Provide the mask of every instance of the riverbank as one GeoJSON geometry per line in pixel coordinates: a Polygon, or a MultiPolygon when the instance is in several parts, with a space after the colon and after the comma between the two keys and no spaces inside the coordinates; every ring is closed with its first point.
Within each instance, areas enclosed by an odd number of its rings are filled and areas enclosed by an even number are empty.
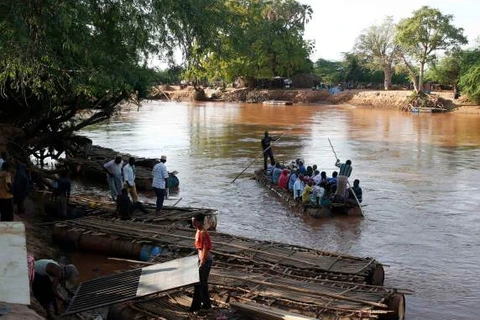
{"type": "MultiPolygon", "coordinates": [[[[257,89],[239,88],[241,89],[228,88],[224,90],[207,88],[205,91],[206,98],[212,101],[219,101],[249,103],[258,103],[271,100],[289,101],[300,104],[309,103],[340,104],[350,104],[358,106],[366,106],[384,109],[401,109],[407,106],[412,92],[407,90],[394,90],[390,91],[376,90],[348,90],[334,94],[330,94],[327,90],[297,89],[257,89]]],[[[473,114],[480,114],[480,105],[476,105],[467,101],[462,97],[459,99],[453,99],[451,91],[432,92],[432,95],[438,95],[449,111],[456,113],[473,114]]],[[[178,101],[193,101],[196,93],[194,87],[187,87],[182,89],[177,86],[162,86],[155,89],[152,99],[164,99],[178,101]]]]}

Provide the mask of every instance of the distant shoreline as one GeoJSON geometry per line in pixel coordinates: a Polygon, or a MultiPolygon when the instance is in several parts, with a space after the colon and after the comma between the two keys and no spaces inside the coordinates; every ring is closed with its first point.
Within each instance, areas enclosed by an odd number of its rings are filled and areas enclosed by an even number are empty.
{"type": "MultiPolygon", "coordinates": [[[[346,90],[335,94],[331,94],[325,89],[321,90],[303,89],[252,89],[244,88],[236,89],[228,88],[224,91],[217,89],[205,88],[205,93],[206,101],[219,101],[243,103],[260,103],[271,100],[294,102],[294,104],[303,103],[341,104],[346,103],[356,106],[366,106],[384,109],[401,109],[407,105],[409,97],[413,92],[406,90],[393,90],[389,91],[379,90],[368,90],[362,89],[346,90]]],[[[196,90],[190,86],[182,89],[178,86],[159,86],[154,90],[156,94],[148,99],[156,99],[178,101],[195,101],[196,90]]],[[[438,95],[447,103],[452,107],[450,112],[462,114],[480,114],[480,106],[469,103],[461,99],[453,99],[451,91],[432,92],[433,95],[438,95]]]]}

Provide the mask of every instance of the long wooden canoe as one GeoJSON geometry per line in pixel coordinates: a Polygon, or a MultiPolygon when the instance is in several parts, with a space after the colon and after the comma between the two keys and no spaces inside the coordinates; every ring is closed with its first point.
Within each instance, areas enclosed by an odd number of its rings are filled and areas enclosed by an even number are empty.
{"type": "Polygon", "coordinates": [[[294,200],[292,194],[288,190],[279,188],[271,183],[270,178],[266,176],[263,170],[260,169],[255,171],[255,179],[263,186],[268,189],[270,193],[278,199],[283,204],[291,210],[295,212],[305,213],[315,218],[321,218],[341,216],[351,216],[364,217],[361,207],[357,204],[349,203],[331,203],[327,205],[314,206],[312,205],[306,206],[302,203],[294,200]]]}

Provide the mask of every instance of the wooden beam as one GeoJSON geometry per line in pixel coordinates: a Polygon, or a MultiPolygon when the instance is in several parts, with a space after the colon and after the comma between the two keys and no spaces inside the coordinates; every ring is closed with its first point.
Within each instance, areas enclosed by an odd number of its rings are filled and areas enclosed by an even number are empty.
{"type": "Polygon", "coordinates": [[[258,317],[262,319],[271,320],[318,320],[315,318],[309,317],[302,315],[289,312],[280,309],[262,305],[253,303],[238,303],[230,303],[231,306],[239,311],[248,315],[258,317]]]}

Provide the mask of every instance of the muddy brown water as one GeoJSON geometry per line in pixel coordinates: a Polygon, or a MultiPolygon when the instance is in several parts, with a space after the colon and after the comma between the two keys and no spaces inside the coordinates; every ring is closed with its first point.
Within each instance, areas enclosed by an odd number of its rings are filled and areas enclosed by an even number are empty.
{"type": "MultiPolygon", "coordinates": [[[[399,111],[324,105],[271,106],[223,103],[190,104],[186,103],[147,102],[138,110],[124,111],[106,123],[90,128],[84,132],[96,144],[144,157],[168,156],[167,169],[179,171],[180,192],[170,204],[182,197],[178,205],[212,207],[220,211],[218,231],[265,240],[271,240],[348,253],[353,255],[374,257],[386,265],[386,285],[414,290],[415,294],[407,297],[407,319],[478,319],[480,293],[480,215],[480,170],[477,162],[480,155],[480,116],[455,114],[412,114],[399,111]],[[352,159],[353,164],[352,179],[360,179],[363,190],[366,218],[317,220],[289,212],[252,179],[253,170],[260,167],[264,161],[260,157],[260,139],[266,129],[273,135],[285,134],[273,148],[276,158],[285,163],[300,157],[309,165],[315,164],[330,175],[334,168],[335,157],[327,139],[331,140],[340,160],[352,159]],[[232,184],[231,180],[256,158],[254,164],[232,184]]],[[[142,200],[155,201],[150,193],[142,200]]]]}

